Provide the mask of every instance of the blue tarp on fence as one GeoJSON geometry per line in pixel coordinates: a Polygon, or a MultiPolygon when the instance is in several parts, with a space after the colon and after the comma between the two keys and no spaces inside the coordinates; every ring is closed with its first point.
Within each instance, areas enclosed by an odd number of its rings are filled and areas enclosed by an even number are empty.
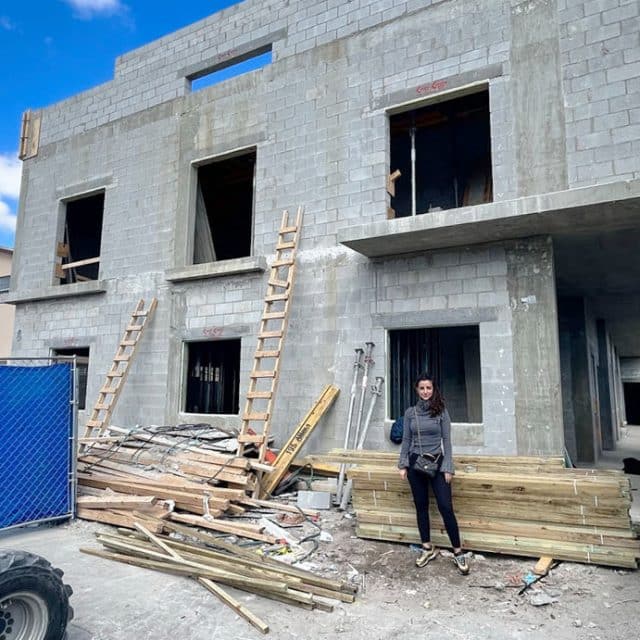
{"type": "Polygon", "coordinates": [[[22,524],[61,517],[73,514],[73,388],[73,369],[70,363],[42,366],[0,366],[0,529],[22,524]]]}

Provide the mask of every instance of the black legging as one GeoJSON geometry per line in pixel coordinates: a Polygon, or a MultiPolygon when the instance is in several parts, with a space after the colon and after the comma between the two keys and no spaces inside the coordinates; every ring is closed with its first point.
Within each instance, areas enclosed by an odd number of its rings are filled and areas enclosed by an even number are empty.
{"type": "Polygon", "coordinates": [[[415,458],[413,454],[410,458],[410,466],[407,474],[414,500],[416,511],[418,527],[422,543],[430,543],[429,496],[429,484],[432,489],[449,538],[454,549],[461,548],[458,523],[453,510],[451,487],[446,481],[443,473],[439,471],[433,479],[411,468],[415,458]]]}

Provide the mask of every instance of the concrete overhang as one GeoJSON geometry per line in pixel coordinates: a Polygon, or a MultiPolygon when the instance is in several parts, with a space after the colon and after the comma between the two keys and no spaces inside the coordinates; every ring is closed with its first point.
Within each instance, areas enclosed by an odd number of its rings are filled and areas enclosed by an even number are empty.
{"type": "Polygon", "coordinates": [[[640,180],[629,180],[532,196],[480,205],[427,213],[415,216],[374,222],[346,228],[338,232],[338,242],[370,258],[402,254],[450,247],[483,243],[536,235],[631,228],[640,226],[640,180]]]}

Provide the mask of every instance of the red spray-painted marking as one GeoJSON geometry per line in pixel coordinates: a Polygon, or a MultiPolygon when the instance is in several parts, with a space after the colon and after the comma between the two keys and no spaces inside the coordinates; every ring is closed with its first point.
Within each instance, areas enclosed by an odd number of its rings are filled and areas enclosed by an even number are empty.
{"type": "Polygon", "coordinates": [[[416,89],[416,93],[423,94],[442,90],[446,88],[448,84],[446,80],[438,80],[433,82],[418,86],[416,89]]]}

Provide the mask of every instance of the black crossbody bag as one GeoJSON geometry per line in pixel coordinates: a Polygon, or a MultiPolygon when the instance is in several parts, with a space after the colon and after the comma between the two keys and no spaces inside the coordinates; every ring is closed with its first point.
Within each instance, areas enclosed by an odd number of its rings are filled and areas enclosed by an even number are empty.
{"type": "Polygon", "coordinates": [[[431,478],[435,477],[439,470],[442,454],[441,452],[436,455],[425,453],[423,453],[422,448],[417,411],[414,406],[414,411],[416,422],[416,430],[418,437],[418,441],[420,452],[412,466],[413,469],[431,478]]]}

